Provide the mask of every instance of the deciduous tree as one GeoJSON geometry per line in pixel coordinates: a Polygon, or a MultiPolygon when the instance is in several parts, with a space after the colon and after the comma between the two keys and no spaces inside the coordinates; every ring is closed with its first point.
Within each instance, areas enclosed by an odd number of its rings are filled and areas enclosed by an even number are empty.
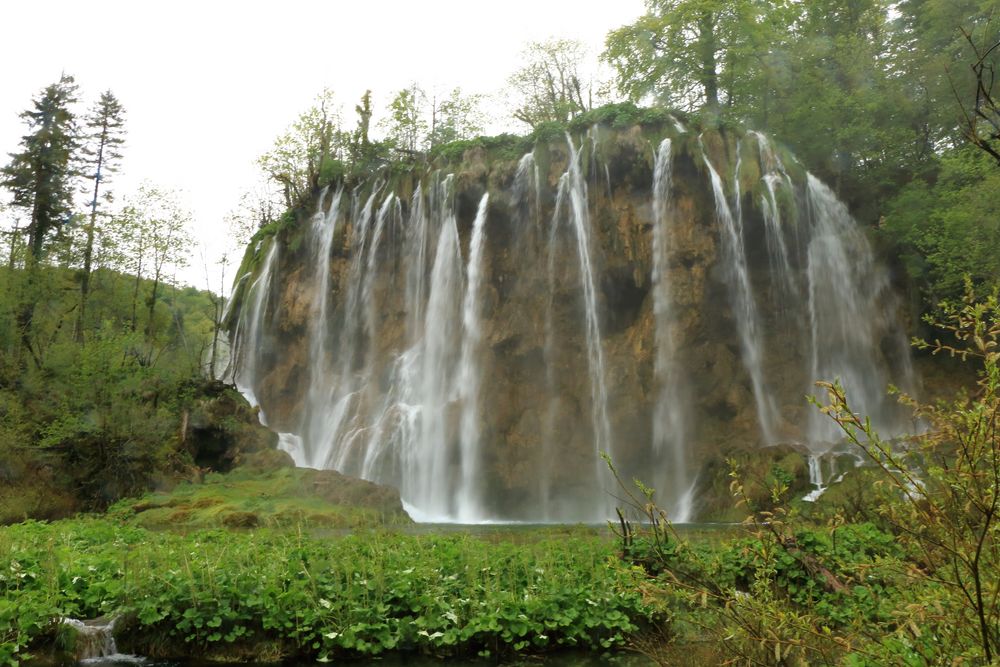
{"type": "Polygon", "coordinates": [[[350,142],[350,137],[341,128],[340,111],[332,91],[325,88],[317,97],[314,105],[300,115],[284,134],[277,138],[272,149],[258,159],[258,164],[267,176],[279,184],[283,192],[286,207],[291,208],[316,188],[321,180],[327,180],[333,176],[338,164],[342,164],[344,153],[350,142]]]}
{"type": "Polygon", "coordinates": [[[510,76],[508,82],[513,91],[520,96],[521,101],[513,116],[534,128],[544,122],[555,121],[564,122],[592,108],[592,81],[581,72],[586,54],[583,44],[574,40],[554,39],[546,41],[529,43],[523,54],[524,65],[510,76]]]}
{"type": "Polygon", "coordinates": [[[148,183],[141,186],[134,196],[127,198],[127,204],[113,220],[113,229],[118,247],[119,256],[123,262],[121,269],[131,274],[134,279],[131,312],[131,331],[138,329],[138,303],[143,279],[150,281],[150,292],[146,300],[147,314],[145,333],[147,340],[152,341],[156,336],[156,306],[159,298],[161,283],[169,276],[171,271],[186,266],[191,239],[186,228],[191,216],[178,204],[175,193],[166,192],[148,183]]]}
{"type": "Polygon", "coordinates": [[[475,136],[482,133],[485,122],[481,106],[482,102],[482,95],[472,94],[464,94],[460,88],[456,87],[443,99],[433,98],[431,106],[431,126],[429,141],[431,147],[475,136]]]}
{"type": "Polygon", "coordinates": [[[418,84],[414,83],[395,94],[389,106],[389,116],[382,124],[388,139],[395,149],[404,153],[414,154],[424,149],[427,135],[426,107],[427,103],[427,94],[418,84]]]}

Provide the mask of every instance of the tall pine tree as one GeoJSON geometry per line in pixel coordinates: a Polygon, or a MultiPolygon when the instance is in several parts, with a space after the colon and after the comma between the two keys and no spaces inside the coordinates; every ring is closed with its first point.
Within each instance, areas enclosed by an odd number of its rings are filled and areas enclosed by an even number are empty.
{"type": "Polygon", "coordinates": [[[58,82],[45,88],[33,102],[33,106],[21,114],[30,131],[21,138],[21,152],[11,154],[11,162],[1,169],[2,183],[13,194],[11,204],[31,212],[27,228],[28,242],[26,261],[26,285],[30,288],[21,295],[17,316],[20,337],[24,347],[36,364],[40,364],[39,352],[32,343],[31,333],[35,302],[30,289],[36,281],[38,265],[44,256],[46,235],[69,219],[72,209],[73,181],[76,174],[73,157],[78,144],[78,130],[71,106],[77,101],[77,87],[72,77],[64,74],[58,82]]]}
{"type": "Polygon", "coordinates": [[[34,101],[32,107],[21,114],[30,131],[21,140],[22,151],[11,155],[11,162],[0,170],[3,176],[2,184],[13,193],[12,204],[30,210],[28,233],[30,260],[36,262],[42,258],[45,238],[48,233],[66,220],[71,213],[73,192],[72,181],[76,173],[72,159],[78,144],[78,128],[71,107],[77,100],[77,87],[72,76],[63,75],[57,83],[47,86],[34,101]]]}
{"type": "Polygon", "coordinates": [[[86,235],[80,288],[81,292],[77,324],[77,336],[81,338],[86,321],[86,308],[90,289],[95,231],[97,225],[98,211],[101,200],[111,201],[111,192],[107,186],[111,176],[118,168],[121,157],[121,149],[124,143],[124,108],[111,91],[105,91],[86,118],[83,152],[86,166],[85,176],[93,182],[93,198],[90,202],[90,218],[85,230],[86,235]]]}

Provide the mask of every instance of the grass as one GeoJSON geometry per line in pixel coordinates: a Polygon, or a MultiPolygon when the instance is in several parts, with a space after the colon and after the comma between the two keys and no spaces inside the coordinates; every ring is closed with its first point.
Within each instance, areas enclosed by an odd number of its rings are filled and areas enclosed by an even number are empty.
{"type": "Polygon", "coordinates": [[[380,493],[380,488],[355,480],[347,480],[334,473],[295,468],[283,468],[265,472],[252,472],[238,469],[228,474],[209,474],[201,484],[184,483],[170,492],[149,494],[141,498],[123,501],[112,508],[110,514],[119,519],[133,522],[144,528],[185,530],[207,528],[303,528],[346,529],[411,523],[401,508],[395,509],[390,493],[380,493]],[[347,497],[342,492],[347,486],[358,489],[361,496],[347,497]],[[375,495],[366,506],[363,496],[367,493],[375,495]]]}

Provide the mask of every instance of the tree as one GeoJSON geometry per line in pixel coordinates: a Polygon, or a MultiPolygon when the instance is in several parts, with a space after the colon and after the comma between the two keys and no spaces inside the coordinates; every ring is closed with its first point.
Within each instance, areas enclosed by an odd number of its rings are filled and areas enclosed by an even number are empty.
{"type": "Polygon", "coordinates": [[[456,87],[440,102],[436,96],[432,99],[431,108],[431,126],[429,138],[429,143],[431,147],[475,136],[483,132],[484,120],[481,109],[482,96],[475,94],[469,95],[463,94],[460,88],[456,87]]]}
{"type": "Polygon", "coordinates": [[[29,249],[34,261],[41,260],[45,236],[53,229],[64,222],[72,211],[72,180],[77,174],[72,158],[79,141],[76,119],[71,107],[77,100],[77,87],[72,76],[63,75],[58,83],[47,86],[33,103],[33,107],[20,115],[31,131],[21,139],[22,152],[11,154],[11,162],[0,170],[3,176],[2,184],[13,193],[12,205],[32,211],[28,227],[29,249]]]}
{"type": "Polygon", "coordinates": [[[150,283],[150,292],[146,300],[147,316],[145,331],[147,341],[152,342],[156,336],[156,307],[160,294],[160,288],[170,270],[186,266],[188,249],[192,243],[186,228],[191,216],[179,206],[175,194],[163,191],[147,183],[142,185],[112,222],[120,259],[124,262],[121,269],[133,275],[133,288],[131,310],[131,330],[136,331],[138,327],[138,305],[140,292],[144,278],[150,283]]]}
{"type": "Polygon", "coordinates": [[[651,97],[669,105],[686,109],[760,106],[766,117],[770,89],[782,63],[788,32],[798,13],[798,5],[784,0],[762,4],[753,0],[646,0],[647,12],[634,23],[610,32],[603,57],[616,71],[618,89],[634,101],[651,97]]]}
{"type": "Polygon", "coordinates": [[[73,161],[74,152],[78,145],[78,131],[72,106],[77,100],[77,87],[72,76],[63,75],[58,82],[45,88],[34,101],[32,108],[20,114],[31,131],[21,139],[22,152],[11,154],[11,162],[0,170],[3,177],[1,183],[11,191],[13,205],[30,211],[26,262],[28,271],[25,284],[29,289],[21,296],[17,317],[19,333],[24,348],[38,366],[40,359],[30,337],[36,300],[30,291],[37,266],[43,257],[45,240],[49,233],[69,219],[72,209],[73,180],[77,173],[73,161]]]}
{"type": "Polygon", "coordinates": [[[105,91],[101,96],[86,119],[86,130],[83,150],[87,170],[86,177],[93,182],[93,198],[90,203],[90,218],[85,230],[86,236],[84,249],[83,266],[80,283],[80,304],[78,313],[77,336],[82,337],[85,324],[87,300],[89,296],[95,233],[99,205],[102,199],[107,202],[112,201],[112,192],[106,187],[110,179],[110,175],[117,171],[121,157],[120,151],[124,141],[124,109],[111,91],[105,91]]]}
{"type": "MultiPolygon", "coordinates": [[[[996,287],[986,298],[978,298],[969,282],[960,301],[941,304],[942,316],[927,321],[944,332],[956,345],[915,341],[916,347],[975,361],[978,366],[976,387],[971,396],[961,391],[952,401],[923,406],[910,397],[903,397],[927,429],[901,448],[878,436],[869,420],[854,413],[841,386],[819,382],[828,392],[828,403],[822,410],[840,426],[847,439],[881,471],[875,506],[884,520],[892,527],[898,541],[920,556],[912,569],[913,583],[930,582],[938,585],[933,602],[947,610],[933,633],[935,644],[949,642],[973,644],[970,664],[991,664],[1000,651],[1000,576],[1000,419],[1000,304],[996,287]]],[[[934,618],[934,613],[916,613],[915,619],[922,623],[934,618]]],[[[948,659],[958,654],[952,646],[948,659]]]]}
{"type": "Polygon", "coordinates": [[[964,30],[963,34],[974,52],[975,59],[971,66],[975,81],[974,103],[971,110],[965,114],[963,133],[966,139],[975,147],[991,156],[1000,167],[1000,95],[994,92],[1000,54],[1000,40],[981,46],[977,44],[972,34],[964,30]]]}
{"type": "Polygon", "coordinates": [[[577,40],[554,39],[543,42],[532,42],[526,48],[523,54],[524,65],[510,76],[507,83],[522,99],[513,116],[534,128],[544,122],[555,121],[564,122],[592,108],[592,86],[590,81],[583,78],[580,69],[586,55],[585,47],[577,40]]]}
{"type": "Polygon", "coordinates": [[[358,125],[352,136],[350,150],[352,163],[356,164],[365,161],[371,151],[372,145],[369,134],[371,119],[373,114],[371,90],[366,90],[360,102],[355,108],[358,118],[358,125]]]}
{"type": "Polygon", "coordinates": [[[987,153],[978,151],[972,145],[945,152],[931,182],[916,178],[903,188],[898,196],[887,202],[880,232],[894,244],[893,254],[900,258],[910,275],[923,292],[927,304],[938,304],[941,300],[961,298],[966,278],[980,289],[1000,284],[1000,201],[1000,171],[987,153]]]}
{"type": "Polygon", "coordinates": [[[226,219],[234,241],[239,246],[245,246],[258,230],[276,221],[279,217],[283,209],[282,193],[275,190],[271,182],[265,181],[258,183],[242,193],[236,206],[227,214],[226,219]]]}
{"type": "Polygon", "coordinates": [[[315,104],[300,115],[284,134],[277,138],[272,149],[258,159],[258,164],[267,176],[279,184],[282,190],[286,206],[291,208],[315,190],[321,181],[327,182],[335,176],[338,167],[342,169],[345,149],[350,146],[350,135],[341,129],[340,111],[335,102],[332,91],[325,89],[317,96],[315,104]]]}
{"type": "Polygon", "coordinates": [[[383,123],[383,127],[387,133],[387,137],[396,150],[413,155],[424,149],[427,132],[427,123],[425,117],[427,98],[425,91],[415,83],[395,94],[389,106],[389,116],[383,123]]]}
{"type": "Polygon", "coordinates": [[[0,220],[2,220],[2,230],[0,234],[4,239],[6,247],[5,250],[6,260],[8,269],[14,270],[19,253],[19,249],[21,245],[21,238],[23,231],[20,218],[15,214],[7,204],[0,202],[0,220]]]}

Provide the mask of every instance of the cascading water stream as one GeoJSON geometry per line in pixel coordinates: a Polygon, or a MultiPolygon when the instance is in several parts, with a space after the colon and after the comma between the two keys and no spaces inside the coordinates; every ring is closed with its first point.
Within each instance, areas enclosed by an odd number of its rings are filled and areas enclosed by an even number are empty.
{"type": "MultiPolygon", "coordinates": [[[[303,436],[307,465],[318,468],[332,467],[348,474],[359,474],[358,452],[341,442],[345,433],[351,429],[354,405],[359,397],[359,384],[365,380],[357,374],[359,344],[363,335],[365,311],[362,296],[365,284],[366,250],[376,194],[372,192],[360,210],[356,196],[352,206],[351,252],[353,257],[349,269],[347,290],[340,330],[337,335],[339,345],[331,353],[340,367],[339,371],[314,373],[307,400],[309,408],[304,412],[303,436]]],[[[325,363],[321,368],[328,369],[325,363]]],[[[323,294],[320,299],[328,298],[323,294]]]]}
{"type": "Polygon", "coordinates": [[[686,382],[676,362],[676,346],[674,342],[672,296],[668,271],[671,180],[671,138],[662,141],[658,149],[654,166],[653,189],[653,258],[652,285],[654,301],[655,336],[656,351],[654,372],[658,388],[653,414],[653,450],[660,467],[656,483],[661,505],[666,508],[672,521],[689,522],[692,516],[694,483],[689,467],[688,439],[686,417],[688,411],[686,382]]]}
{"type": "Polygon", "coordinates": [[[757,141],[762,172],[761,179],[765,187],[765,192],[761,194],[760,207],[763,217],[772,285],[776,284],[777,288],[771,296],[777,303],[785,303],[788,299],[797,305],[800,299],[782,225],[781,209],[778,197],[779,187],[783,188],[790,194],[794,192],[792,182],[775,150],[765,135],[754,131],[748,131],[748,135],[755,137],[757,141]]]}
{"type": "Polygon", "coordinates": [[[278,255],[278,241],[272,238],[260,271],[256,280],[252,282],[247,292],[251,308],[242,310],[235,338],[238,342],[237,351],[233,357],[241,361],[233,368],[233,382],[251,405],[259,405],[256,395],[257,369],[262,349],[261,336],[272,287],[273,275],[278,255]]]}
{"type": "MultiPolygon", "coordinates": [[[[315,394],[319,392],[325,395],[325,381],[330,339],[330,297],[329,292],[331,251],[338,218],[341,198],[343,193],[342,189],[336,191],[325,215],[322,208],[326,193],[325,188],[319,198],[319,209],[313,217],[310,232],[310,244],[316,248],[313,260],[314,271],[313,282],[314,295],[310,324],[312,328],[309,341],[310,371],[311,375],[309,389],[306,399],[307,405],[314,405],[321,398],[315,394]]],[[[297,465],[307,465],[307,460],[300,450],[295,457],[297,465]]]]}
{"type": "Polygon", "coordinates": [[[425,207],[422,187],[418,183],[411,200],[410,213],[407,226],[406,249],[407,268],[406,273],[406,302],[409,308],[407,316],[407,328],[408,340],[411,345],[415,344],[421,335],[424,311],[428,237],[428,221],[425,207]]]}
{"type": "Polygon", "coordinates": [[[451,517],[455,514],[453,486],[449,483],[453,441],[449,428],[452,388],[456,380],[457,365],[454,351],[460,347],[461,333],[460,307],[462,288],[462,266],[458,232],[454,213],[446,213],[439,233],[431,276],[424,331],[420,394],[422,401],[419,439],[408,463],[416,472],[405,477],[400,493],[410,502],[431,516],[451,517]]]}
{"type": "Polygon", "coordinates": [[[595,481],[602,493],[595,494],[595,518],[602,519],[612,516],[613,508],[610,473],[601,457],[603,452],[615,459],[608,413],[608,398],[602,341],[598,313],[595,279],[591,258],[590,221],[587,189],[580,164],[582,148],[575,148],[571,138],[567,135],[569,162],[567,170],[560,179],[558,197],[568,203],[567,210],[568,222],[574,233],[580,274],[580,285],[584,302],[584,324],[591,389],[594,441],[595,481]]]}
{"type": "Polygon", "coordinates": [[[74,658],[82,664],[144,664],[145,659],[135,655],[119,653],[114,636],[116,618],[103,618],[83,621],[73,618],[60,618],[59,623],[73,629],[75,636],[73,643],[74,658]]]}
{"type": "Polygon", "coordinates": [[[461,462],[461,477],[457,492],[457,516],[460,521],[472,521],[482,516],[481,485],[481,457],[479,395],[480,371],[478,358],[482,335],[480,317],[485,227],[489,196],[486,192],[480,201],[473,225],[466,272],[466,290],[463,300],[462,313],[463,335],[458,375],[458,393],[462,411],[460,424],[461,462]]]}
{"type": "Polygon", "coordinates": [[[730,210],[721,178],[711,163],[702,143],[702,156],[710,175],[715,202],[716,218],[722,228],[721,240],[724,250],[725,263],[731,275],[729,284],[737,330],[739,335],[743,363],[749,373],[763,442],[770,445],[775,442],[775,429],[776,409],[766,386],[762,364],[762,352],[760,346],[758,315],[749,276],[743,239],[742,208],[739,204],[740,192],[738,176],[741,162],[741,153],[737,145],[736,178],[734,182],[734,197],[737,203],[737,216],[730,210]]]}
{"type": "MultiPolygon", "coordinates": [[[[399,199],[390,193],[379,208],[376,218],[375,227],[368,245],[362,301],[364,305],[364,332],[368,345],[364,368],[361,372],[363,380],[362,397],[368,404],[379,403],[378,383],[371,381],[377,376],[379,315],[377,306],[376,283],[379,278],[379,251],[387,227],[394,226],[389,220],[398,219],[402,214],[399,199]]],[[[353,448],[355,441],[363,443],[361,459],[358,476],[367,479],[377,476],[383,452],[380,447],[383,437],[383,419],[378,419],[374,425],[365,420],[359,420],[353,431],[346,435],[346,440],[353,448]]]]}
{"type": "Polygon", "coordinates": [[[814,502],[820,498],[827,488],[824,482],[822,471],[822,462],[820,457],[815,454],[810,454],[807,458],[810,484],[815,488],[803,497],[803,500],[807,502],[814,502]]]}
{"type": "MultiPolygon", "coordinates": [[[[888,277],[875,263],[871,247],[845,207],[825,185],[809,173],[807,177],[807,197],[810,232],[806,270],[810,335],[810,378],[814,380],[841,381],[854,411],[871,416],[877,429],[885,435],[906,432],[906,426],[888,401],[886,394],[888,379],[879,349],[882,331],[890,328],[886,318],[892,316],[895,306],[888,294],[889,288],[888,277]]],[[[814,412],[810,414],[808,438],[812,444],[832,443],[840,439],[839,429],[831,420],[814,412]]],[[[900,359],[904,360],[901,379],[904,387],[912,381],[908,354],[899,354],[900,359]]],[[[905,346],[905,337],[896,333],[896,346],[905,346]]]]}

